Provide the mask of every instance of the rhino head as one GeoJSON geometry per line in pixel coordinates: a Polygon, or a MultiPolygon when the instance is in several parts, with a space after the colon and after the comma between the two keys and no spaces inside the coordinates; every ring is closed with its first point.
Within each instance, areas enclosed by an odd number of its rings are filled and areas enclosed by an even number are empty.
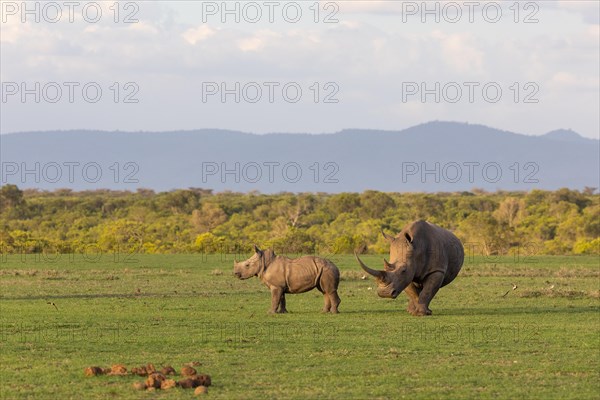
{"type": "Polygon", "coordinates": [[[234,275],[240,279],[247,279],[259,275],[263,271],[271,256],[275,256],[273,252],[268,250],[264,251],[258,248],[258,246],[254,245],[255,254],[251,257],[244,261],[239,262],[234,259],[234,275]]]}
{"type": "Polygon", "coordinates": [[[395,238],[382,232],[384,236],[390,243],[390,262],[384,259],[384,270],[374,270],[365,265],[355,252],[355,256],[364,271],[376,278],[378,295],[384,298],[390,298],[394,299],[412,282],[416,272],[417,263],[415,261],[413,239],[408,232],[395,238]]]}

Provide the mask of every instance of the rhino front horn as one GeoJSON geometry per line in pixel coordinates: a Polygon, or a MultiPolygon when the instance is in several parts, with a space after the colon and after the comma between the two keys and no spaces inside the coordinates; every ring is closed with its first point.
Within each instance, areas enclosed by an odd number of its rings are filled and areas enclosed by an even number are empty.
{"type": "Polygon", "coordinates": [[[374,270],[365,265],[359,257],[355,251],[354,255],[364,271],[373,276],[377,278],[383,278],[384,272],[385,271],[382,271],[374,270]]]}

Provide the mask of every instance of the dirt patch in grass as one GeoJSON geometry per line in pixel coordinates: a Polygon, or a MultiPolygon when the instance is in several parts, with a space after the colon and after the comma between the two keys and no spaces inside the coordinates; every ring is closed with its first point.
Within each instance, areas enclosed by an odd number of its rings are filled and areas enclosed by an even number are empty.
{"type": "Polygon", "coordinates": [[[44,270],[32,269],[8,269],[4,270],[0,270],[0,276],[37,277],[39,276],[46,279],[53,278],[61,278],[67,275],[67,271],[60,271],[53,269],[44,270]]]}
{"type": "Polygon", "coordinates": [[[340,274],[340,280],[345,281],[351,281],[366,280],[368,277],[365,273],[361,271],[350,270],[348,271],[341,271],[340,274]]]}
{"type": "Polygon", "coordinates": [[[565,289],[553,289],[545,288],[547,289],[533,290],[527,290],[517,293],[518,297],[527,298],[547,297],[550,298],[568,298],[572,299],[579,298],[600,298],[600,291],[569,290],[565,289]]]}
{"type": "Polygon", "coordinates": [[[563,267],[557,270],[548,268],[531,268],[490,265],[463,268],[460,273],[460,276],[467,277],[545,277],[568,278],[600,278],[600,270],[596,270],[587,268],[573,268],[563,267]]]}

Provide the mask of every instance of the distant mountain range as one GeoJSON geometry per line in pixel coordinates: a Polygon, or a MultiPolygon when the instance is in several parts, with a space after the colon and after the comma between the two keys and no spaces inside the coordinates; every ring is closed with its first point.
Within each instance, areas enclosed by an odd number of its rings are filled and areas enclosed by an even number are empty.
{"type": "Polygon", "coordinates": [[[421,191],[465,191],[477,188],[488,190],[518,190],[599,187],[600,144],[598,140],[584,138],[571,130],[556,130],[542,136],[531,136],[504,131],[480,125],[435,121],[398,131],[361,130],[351,129],[332,134],[293,134],[279,133],[259,135],[233,131],[206,129],[194,131],[148,132],[53,131],[14,133],[0,136],[0,153],[2,168],[2,184],[13,183],[23,188],[92,190],[102,188],[129,190],[147,188],[159,191],[192,187],[243,192],[258,191],[263,193],[290,192],[358,192],[371,189],[398,192],[421,191]]]}

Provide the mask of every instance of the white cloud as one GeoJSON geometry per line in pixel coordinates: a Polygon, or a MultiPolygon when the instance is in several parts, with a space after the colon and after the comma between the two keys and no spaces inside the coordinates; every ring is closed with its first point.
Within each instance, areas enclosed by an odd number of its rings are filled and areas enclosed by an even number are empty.
{"type": "Polygon", "coordinates": [[[198,42],[203,41],[215,35],[216,31],[205,25],[200,26],[195,28],[191,28],[185,31],[182,36],[189,44],[194,45],[198,42]]]}
{"type": "Polygon", "coordinates": [[[579,14],[586,23],[594,24],[598,24],[600,19],[599,13],[600,7],[600,2],[596,1],[567,0],[560,0],[552,3],[557,6],[556,7],[563,10],[574,13],[579,14]]]}
{"type": "Polygon", "coordinates": [[[160,33],[159,29],[151,23],[141,21],[138,23],[128,25],[130,26],[127,28],[134,32],[146,35],[156,35],[160,33]]]}
{"type": "Polygon", "coordinates": [[[595,24],[588,27],[587,32],[586,32],[590,40],[592,40],[596,41],[596,43],[600,42],[600,24],[595,24]]]}
{"type": "Polygon", "coordinates": [[[284,35],[271,30],[260,30],[255,34],[248,37],[243,37],[237,40],[237,47],[243,52],[255,52],[264,49],[267,45],[271,45],[275,46],[282,45],[280,40],[284,35]]]}
{"type": "Polygon", "coordinates": [[[254,36],[253,37],[245,38],[238,40],[238,48],[242,50],[244,52],[248,52],[260,50],[264,45],[264,40],[258,37],[254,36]]]}
{"type": "Polygon", "coordinates": [[[473,37],[470,33],[454,34],[447,34],[438,30],[432,32],[431,37],[439,42],[440,44],[444,62],[459,72],[470,72],[479,75],[483,68],[483,63],[484,53],[475,46],[473,37]]]}
{"type": "MultiPolygon", "coordinates": [[[[368,1],[345,1],[337,4],[340,6],[340,12],[345,13],[372,13],[376,14],[389,13],[400,13],[402,10],[402,5],[403,1],[387,1],[372,0],[368,1]]],[[[327,3],[327,0],[321,0],[321,3],[327,3]]]]}
{"type": "Polygon", "coordinates": [[[0,39],[0,43],[15,43],[25,36],[31,33],[31,25],[26,25],[21,23],[17,20],[13,18],[7,18],[6,22],[2,22],[0,39]]]}
{"type": "Polygon", "coordinates": [[[598,76],[583,76],[564,71],[559,71],[553,75],[549,83],[552,88],[558,90],[562,89],[566,91],[572,91],[593,90],[597,91],[600,87],[600,81],[598,76]]]}

